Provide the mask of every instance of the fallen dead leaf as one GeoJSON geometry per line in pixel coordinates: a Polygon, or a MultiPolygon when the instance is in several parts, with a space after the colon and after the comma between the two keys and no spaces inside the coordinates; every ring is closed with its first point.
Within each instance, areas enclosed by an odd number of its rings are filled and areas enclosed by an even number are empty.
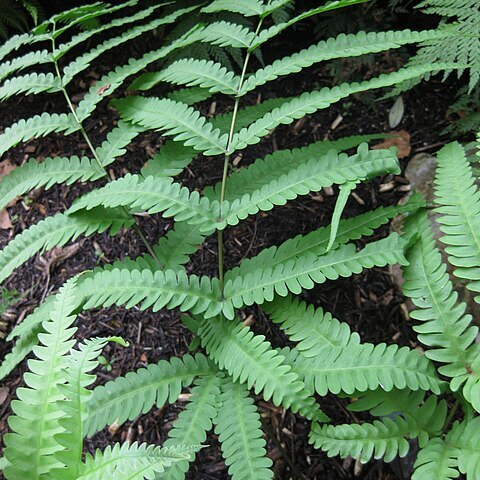
{"type": "MultiPolygon", "coordinates": [[[[0,229],[6,230],[14,228],[9,215],[6,209],[0,210],[0,229]]],[[[14,168],[15,170],[15,166],[8,158],[0,163],[0,180],[4,176],[9,174],[14,168]]],[[[9,204],[9,206],[14,204],[17,201],[15,200],[9,204]]]]}
{"type": "Polygon", "coordinates": [[[4,230],[8,230],[13,228],[13,226],[9,215],[6,209],[4,209],[0,211],[0,229],[4,230]]]}
{"type": "Polygon", "coordinates": [[[9,393],[9,389],[6,387],[0,387],[0,405],[2,405],[8,398],[9,393]]]}
{"type": "Polygon", "coordinates": [[[39,268],[44,271],[46,275],[49,275],[52,270],[59,265],[69,258],[77,253],[81,247],[83,242],[79,242],[77,243],[63,248],[61,247],[56,247],[47,252],[41,257],[39,259],[39,268]]]}
{"type": "Polygon", "coordinates": [[[405,158],[409,156],[411,152],[410,139],[410,134],[406,130],[394,131],[389,133],[394,136],[388,138],[383,142],[372,147],[374,149],[387,149],[391,147],[396,147],[398,151],[397,155],[399,159],[405,158]]]}

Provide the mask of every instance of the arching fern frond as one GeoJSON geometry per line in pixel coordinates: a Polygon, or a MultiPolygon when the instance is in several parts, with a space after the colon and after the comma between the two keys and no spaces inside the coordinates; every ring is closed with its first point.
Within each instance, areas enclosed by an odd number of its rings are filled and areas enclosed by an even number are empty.
{"type": "Polygon", "coordinates": [[[355,332],[351,332],[347,323],[336,320],[329,312],[325,312],[322,308],[316,308],[290,296],[284,298],[278,297],[273,302],[262,305],[262,309],[269,314],[273,323],[279,324],[281,329],[285,332],[291,341],[298,342],[295,347],[304,357],[316,357],[322,350],[337,347],[349,348],[351,346],[360,344],[360,336],[355,332]]]}
{"type": "Polygon", "coordinates": [[[143,166],[141,172],[144,177],[152,176],[173,177],[181,173],[185,167],[191,163],[198,152],[192,147],[185,146],[180,143],[172,141],[168,141],[163,145],[162,145],[159,152],[143,166]]]}
{"type": "Polygon", "coordinates": [[[441,438],[431,438],[428,442],[418,453],[414,466],[415,469],[412,475],[412,480],[421,480],[426,478],[430,478],[438,480],[450,480],[458,478],[459,474],[457,467],[456,449],[451,447],[441,438]]]}
{"type": "Polygon", "coordinates": [[[31,94],[37,94],[43,92],[49,92],[47,93],[57,92],[61,90],[60,81],[51,73],[31,73],[24,76],[7,79],[0,88],[0,101],[4,101],[11,97],[20,93],[31,94]]]}
{"type": "Polygon", "coordinates": [[[265,447],[266,443],[262,436],[260,417],[245,385],[227,379],[221,386],[221,392],[217,417],[214,420],[215,426],[215,432],[219,437],[224,459],[233,480],[265,480],[273,478],[273,473],[270,469],[272,462],[266,455],[265,447]]]}
{"type": "MultiPolygon", "coordinates": [[[[447,245],[445,249],[450,262],[455,268],[454,273],[457,277],[468,280],[466,287],[476,293],[480,293],[480,192],[476,185],[471,166],[466,157],[464,149],[460,144],[455,142],[447,145],[438,152],[435,185],[436,202],[439,206],[435,210],[440,214],[438,218],[441,230],[445,235],[441,237],[441,241],[447,245]]],[[[475,299],[480,303],[480,294],[475,299]]]]}
{"type": "MultiPolygon", "coordinates": [[[[196,379],[195,386],[191,391],[191,396],[187,405],[184,411],[180,413],[168,435],[169,438],[164,443],[165,447],[173,447],[181,445],[194,443],[200,445],[206,440],[206,434],[213,426],[212,422],[216,418],[219,401],[220,391],[220,387],[222,380],[219,376],[211,375],[197,380],[196,379]]],[[[189,460],[184,460],[171,467],[162,478],[162,480],[183,480],[189,467],[189,460]]],[[[195,458],[192,454],[189,459],[191,461],[195,458]]]]}
{"type": "Polygon", "coordinates": [[[74,215],[67,215],[60,213],[45,219],[27,229],[10,241],[0,253],[0,281],[4,280],[18,267],[38,252],[52,248],[56,246],[61,246],[83,234],[88,236],[96,232],[102,232],[108,229],[113,236],[122,226],[129,227],[133,222],[132,218],[122,211],[114,209],[105,209],[100,207],[88,212],[80,212],[74,215]]]}
{"type": "Polygon", "coordinates": [[[0,183],[0,209],[5,208],[9,202],[22,195],[34,189],[42,187],[48,189],[59,183],[65,183],[68,185],[78,180],[82,181],[95,180],[103,176],[104,173],[95,162],[85,157],[81,158],[75,156],[68,158],[64,157],[46,158],[43,162],[39,163],[35,159],[31,159],[25,164],[16,168],[9,174],[3,177],[0,183]]]}
{"type": "MultiPolygon", "coordinates": [[[[420,233],[420,238],[407,252],[408,265],[404,267],[404,293],[411,298],[418,309],[410,313],[411,317],[423,323],[412,328],[419,333],[418,339],[423,343],[434,348],[426,351],[426,356],[436,361],[448,364],[439,367],[439,373],[452,378],[452,388],[456,391],[466,380],[469,385],[464,387],[467,400],[476,402],[476,395],[470,389],[476,385],[476,389],[480,388],[478,373],[480,365],[473,370],[473,365],[480,357],[479,347],[474,342],[479,329],[471,324],[472,316],[466,313],[466,304],[457,302],[458,294],[454,291],[446,270],[446,265],[442,263],[441,254],[435,246],[428,218],[425,212],[420,212],[408,218],[405,224],[405,236],[420,233]]],[[[475,409],[480,408],[480,404],[475,403],[475,409]]]]}
{"type": "Polygon", "coordinates": [[[24,375],[24,379],[27,386],[17,389],[18,400],[14,400],[11,405],[15,415],[9,418],[9,424],[12,431],[4,436],[6,457],[10,463],[5,470],[5,475],[11,480],[30,478],[37,478],[50,472],[56,468],[61,468],[62,464],[55,458],[55,454],[63,449],[54,436],[64,431],[58,420],[60,416],[55,403],[64,398],[59,386],[65,382],[63,370],[66,366],[66,355],[75,342],[71,338],[76,329],[71,327],[75,319],[71,314],[74,302],[73,296],[74,282],[70,281],[61,289],[49,318],[43,322],[44,333],[40,334],[39,338],[41,345],[34,348],[34,353],[37,358],[29,361],[30,372],[24,375]]]}
{"type": "Polygon", "coordinates": [[[139,88],[138,83],[136,88],[142,90],[150,89],[158,83],[163,81],[178,85],[195,86],[199,86],[205,89],[212,93],[218,92],[235,96],[240,82],[240,78],[220,64],[212,61],[192,59],[180,59],[171,64],[163,70],[154,74],[150,73],[148,78],[149,82],[142,83],[139,88]]]}
{"type": "Polygon", "coordinates": [[[184,461],[200,448],[200,445],[190,446],[181,445],[173,447],[157,447],[144,444],[138,445],[136,442],[132,444],[125,443],[121,446],[116,443],[113,448],[109,446],[102,452],[98,449],[94,457],[87,455],[81,475],[76,478],[80,480],[103,480],[107,478],[114,478],[118,480],[138,480],[158,478],[160,474],[167,472],[177,464],[184,461]]]}
{"type": "Polygon", "coordinates": [[[197,225],[201,232],[211,232],[219,222],[220,202],[210,202],[206,197],[201,197],[197,191],[191,192],[186,188],[175,182],[169,177],[148,177],[144,179],[138,175],[127,174],[126,176],[112,182],[77,199],[67,213],[73,214],[84,209],[96,208],[100,205],[107,207],[127,206],[144,210],[152,214],[162,212],[164,217],[173,217],[178,221],[184,221],[197,225]]]}
{"type": "Polygon", "coordinates": [[[194,357],[187,355],[181,358],[174,357],[169,361],[161,360],[160,362],[127,374],[94,389],[92,394],[86,403],[86,417],[84,425],[85,434],[89,437],[107,425],[116,421],[121,426],[127,419],[134,420],[138,415],[148,412],[155,404],[158,409],[166,403],[172,403],[176,401],[183,388],[190,385],[196,377],[211,376],[214,372],[207,359],[204,355],[197,353],[194,357]]]}
{"type": "Polygon", "coordinates": [[[11,148],[15,146],[20,142],[28,141],[34,138],[42,137],[53,132],[64,132],[68,134],[78,130],[80,128],[72,114],[50,114],[46,112],[40,115],[37,115],[26,120],[22,119],[8,127],[4,131],[0,136],[0,156],[11,148]]]}
{"type": "Polygon", "coordinates": [[[214,13],[223,11],[227,11],[235,13],[239,13],[246,17],[253,16],[260,16],[264,11],[264,6],[262,1],[258,0],[215,0],[201,10],[205,13],[214,13]]]}
{"type": "Polygon", "coordinates": [[[340,277],[347,277],[360,272],[365,268],[397,263],[404,264],[406,261],[403,255],[403,242],[395,233],[386,238],[369,244],[364,249],[357,252],[354,244],[343,245],[327,254],[320,256],[308,253],[269,268],[254,268],[241,275],[227,272],[225,276],[224,305],[223,311],[227,318],[233,318],[233,307],[239,308],[244,305],[261,304],[266,301],[272,301],[275,294],[285,296],[289,291],[298,295],[303,289],[311,289],[316,284],[324,282],[328,279],[335,280],[340,277]]]}
{"type": "Polygon", "coordinates": [[[132,96],[128,98],[114,101],[113,103],[123,118],[142,127],[161,131],[168,135],[172,135],[174,140],[181,141],[184,145],[189,146],[201,151],[206,155],[216,155],[225,153],[227,140],[226,135],[221,135],[219,130],[214,128],[200,113],[187,105],[179,103],[166,99],[136,97],[132,96]]]}
{"type": "Polygon", "coordinates": [[[406,388],[413,390],[431,390],[436,393],[440,392],[440,382],[435,372],[433,364],[415,350],[411,350],[406,347],[400,348],[396,345],[390,345],[381,344],[375,345],[366,343],[345,347],[324,348],[316,357],[307,358],[302,355],[295,355],[293,350],[287,361],[304,382],[308,390],[316,391],[319,395],[324,396],[329,392],[336,394],[343,392],[350,394],[359,391],[373,390],[379,388],[389,391],[395,388],[401,389],[406,388]]]}
{"type": "Polygon", "coordinates": [[[197,33],[197,37],[199,41],[208,42],[221,47],[245,48],[249,48],[255,36],[254,32],[245,26],[232,23],[225,21],[218,21],[209,24],[197,33]]]}
{"type": "Polygon", "coordinates": [[[435,30],[417,32],[408,30],[401,31],[371,32],[367,33],[362,31],[356,34],[341,34],[335,38],[330,38],[290,56],[277,60],[272,64],[259,70],[247,78],[238,94],[243,95],[266,83],[279,77],[299,72],[304,68],[323,61],[337,58],[358,56],[397,48],[405,44],[414,43],[445,35],[435,30]]]}
{"type": "Polygon", "coordinates": [[[442,64],[435,64],[416,67],[404,68],[390,74],[383,74],[378,77],[360,83],[344,84],[331,88],[326,87],[319,91],[307,92],[273,110],[246,128],[234,135],[231,148],[229,153],[257,143],[273,129],[282,124],[290,124],[295,120],[321,109],[327,108],[334,103],[353,94],[369,90],[391,86],[402,81],[420,76],[427,72],[432,72],[447,68],[442,64]]]}
{"type": "Polygon", "coordinates": [[[4,79],[13,73],[35,65],[40,65],[45,63],[49,63],[53,61],[52,55],[46,50],[30,52],[20,57],[16,57],[10,61],[7,61],[0,64],[0,81],[4,79]]]}

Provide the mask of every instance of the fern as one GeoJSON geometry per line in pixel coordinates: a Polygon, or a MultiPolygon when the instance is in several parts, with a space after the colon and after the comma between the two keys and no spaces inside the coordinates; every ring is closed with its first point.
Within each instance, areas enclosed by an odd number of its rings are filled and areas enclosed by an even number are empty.
{"type": "Polygon", "coordinates": [[[272,464],[271,460],[265,457],[265,441],[262,436],[260,417],[244,385],[225,381],[221,387],[220,405],[217,416],[214,421],[216,425],[215,431],[219,438],[226,461],[229,467],[229,472],[234,480],[245,479],[251,479],[264,480],[273,478],[273,473],[269,468],[272,464]]]}
{"type": "MultiPolygon", "coordinates": [[[[436,173],[435,185],[437,197],[435,202],[439,205],[436,210],[440,215],[439,220],[441,230],[445,234],[441,239],[447,246],[446,251],[449,256],[449,261],[455,268],[455,275],[463,279],[469,280],[466,287],[477,293],[480,293],[480,195],[473,176],[471,167],[466,158],[463,148],[457,143],[446,145],[437,155],[438,166],[436,173]]],[[[480,295],[475,298],[480,304],[480,295]]]]}

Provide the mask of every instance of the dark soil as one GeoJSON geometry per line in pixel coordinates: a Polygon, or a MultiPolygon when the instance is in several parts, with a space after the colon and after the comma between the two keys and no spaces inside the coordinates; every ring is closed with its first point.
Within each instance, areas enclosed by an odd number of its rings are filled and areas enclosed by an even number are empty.
{"type": "MultiPolygon", "coordinates": [[[[99,381],[103,382],[153,362],[187,353],[191,336],[182,324],[178,312],[115,308],[81,313],[77,322],[79,339],[97,336],[120,335],[131,344],[128,349],[110,344],[103,353],[110,365],[98,370],[99,381]]],[[[405,320],[403,298],[388,269],[375,268],[353,277],[323,284],[304,294],[304,299],[333,313],[336,318],[346,322],[367,342],[418,346],[409,324],[405,320]]],[[[395,467],[376,460],[361,466],[350,460],[329,459],[325,454],[308,445],[309,424],[299,417],[258,399],[258,404],[268,441],[269,456],[273,459],[276,479],[396,479],[395,467]]],[[[5,284],[6,288],[19,291],[21,298],[4,316],[6,332],[68,278],[79,272],[123,258],[144,253],[145,248],[133,229],[111,237],[107,233],[75,240],[78,250],[66,259],[48,264],[55,256],[48,252],[37,256],[16,271],[5,284]]],[[[273,150],[297,147],[322,139],[334,139],[353,134],[388,132],[388,110],[393,101],[373,102],[376,92],[344,101],[288,126],[280,127],[260,144],[244,152],[239,167],[243,166],[273,150]],[[344,118],[335,129],[332,125],[340,115],[344,118]]],[[[258,254],[263,248],[280,243],[300,233],[306,233],[330,222],[337,195],[327,190],[299,198],[285,206],[254,216],[227,230],[225,250],[226,268],[234,267],[241,259],[258,254]]],[[[457,87],[451,83],[441,83],[435,80],[404,95],[406,114],[396,130],[407,130],[411,136],[412,155],[419,151],[434,152],[444,140],[439,135],[447,119],[447,111],[457,87]]],[[[2,248],[15,235],[47,216],[66,209],[78,195],[91,189],[92,185],[74,184],[35,192],[9,209],[10,217],[15,220],[14,229],[0,231],[0,241],[2,248]]],[[[122,440],[161,444],[184,404],[180,401],[111,430],[105,429],[85,444],[88,451],[122,440]]],[[[401,176],[388,176],[359,186],[356,191],[357,197],[349,200],[344,216],[350,217],[379,206],[396,204],[408,191],[408,182],[401,176]]],[[[18,147],[4,157],[21,165],[28,157],[67,156],[87,152],[87,146],[79,134],[66,137],[53,135],[18,147]]],[[[337,83],[326,66],[320,65],[290,78],[277,81],[260,90],[261,98],[297,95],[301,92],[337,83]]],[[[35,113],[67,111],[60,94],[26,98],[2,108],[2,127],[35,113]]],[[[158,134],[150,132],[139,136],[129,148],[127,154],[112,166],[112,174],[118,177],[127,172],[137,172],[152,153],[157,151],[162,141],[158,134]]],[[[210,433],[207,440],[208,447],[200,452],[188,475],[189,479],[228,479],[216,436],[210,433]]],[[[136,40],[131,46],[102,57],[70,90],[72,95],[80,94],[104,72],[140,53],[146,45],[136,40]]],[[[200,190],[220,179],[222,158],[196,160],[178,179],[186,185],[200,190]]],[[[216,237],[208,237],[193,258],[187,270],[198,275],[217,275],[217,252],[216,237]]],[[[116,114],[104,101],[86,125],[93,143],[99,145],[116,120],[116,114]]],[[[387,55],[376,55],[372,63],[360,66],[353,75],[367,77],[395,68],[403,62],[403,52],[394,52],[387,55]]],[[[253,330],[267,336],[274,346],[285,346],[285,336],[266,319],[258,307],[244,311],[244,316],[253,315],[253,330]]],[[[330,396],[319,401],[334,423],[353,422],[357,417],[346,409],[346,401],[330,396]]],[[[141,219],[141,227],[152,244],[171,227],[171,221],[156,216],[141,219]]],[[[313,41],[310,37],[282,37],[280,46],[283,55],[313,41]]],[[[21,382],[25,364],[21,365],[3,383],[12,399],[21,382]]],[[[0,408],[0,432],[5,432],[10,409],[8,399],[0,408]]],[[[352,75],[352,64],[345,62],[336,65],[344,76],[352,75]]],[[[216,107],[216,114],[230,109],[232,105],[219,98],[216,107]]],[[[263,51],[266,61],[278,54],[278,48],[263,51]]],[[[386,226],[375,233],[372,240],[389,234],[386,226]]],[[[1,344],[0,358],[9,351],[10,344],[1,344]]],[[[212,112],[210,101],[200,107],[203,112],[212,112]]],[[[246,99],[246,103],[256,103],[257,96],[246,99]]]]}

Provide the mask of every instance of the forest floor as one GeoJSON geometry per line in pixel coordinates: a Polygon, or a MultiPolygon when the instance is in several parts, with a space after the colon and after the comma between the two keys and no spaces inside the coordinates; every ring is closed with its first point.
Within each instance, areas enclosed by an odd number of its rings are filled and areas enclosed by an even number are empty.
{"type": "MultiPolygon", "coordinates": [[[[375,268],[358,275],[320,285],[302,296],[312,304],[321,306],[359,333],[364,342],[396,344],[419,348],[409,323],[403,298],[389,269],[375,268]]],[[[77,321],[79,338],[118,335],[131,343],[127,349],[113,344],[105,349],[104,356],[107,361],[97,372],[100,383],[157,361],[187,353],[190,335],[183,325],[177,312],[163,310],[157,313],[116,307],[82,313],[77,321]]],[[[133,229],[111,237],[106,233],[78,239],[65,247],[37,255],[14,273],[3,286],[18,293],[15,303],[3,313],[2,328],[7,332],[47,296],[74,274],[129,256],[134,257],[144,252],[144,247],[133,229]]],[[[393,480],[403,464],[389,465],[377,460],[362,466],[353,460],[331,459],[308,444],[309,425],[297,416],[257,399],[277,479],[364,479],[393,480]]],[[[241,167],[273,150],[299,147],[318,140],[370,133],[389,133],[388,112],[394,100],[372,102],[373,93],[343,101],[291,125],[278,128],[259,145],[246,151],[238,160],[241,167]]],[[[256,255],[263,249],[299,234],[307,233],[330,222],[337,193],[335,188],[316,192],[264,213],[253,216],[226,231],[225,259],[227,268],[233,267],[243,258],[256,255]]],[[[410,138],[402,146],[402,169],[410,158],[418,152],[434,153],[445,140],[439,133],[448,123],[447,111],[456,90],[454,82],[441,83],[434,80],[404,94],[405,113],[399,126],[394,130],[407,132],[410,138]]],[[[5,246],[12,237],[47,216],[66,209],[77,196],[93,186],[77,184],[32,192],[7,210],[13,227],[0,230],[0,247],[5,246]]],[[[117,427],[106,428],[87,442],[87,450],[124,440],[162,444],[173,421],[185,405],[181,398],[175,403],[117,427]]],[[[410,185],[403,175],[390,175],[359,186],[347,204],[343,217],[350,217],[377,207],[395,204],[410,191],[410,185]]],[[[66,137],[53,135],[18,147],[5,156],[13,165],[21,165],[28,157],[66,156],[88,154],[87,146],[79,134],[66,137]]],[[[245,100],[247,104],[278,96],[284,97],[335,83],[322,66],[288,80],[281,80],[245,100]]],[[[111,176],[117,177],[128,172],[137,173],[143,164],[160,146],[162,138],[153,131],[137,136],[124,157],[111,166],[111,176]]],[[[66,111],[63,98],[57,95],[24,98],[1,111],[1,128],[35,113],[66,111]]],[[[202,480],[228,478],[216,436],[211,433],[186,478],[202,480]]],[[[178,177],[188,188],[200,190],[220,180],[222,159],[212,159],[207,162],[194,162],[178,177]]],[[[197,250],[187,268],[190,273],[213,276],[217,274],[216,238],[212,236],[197,250]]],[[[75,86],[72,93],[76,99],[102,74],[142,47],[136,42],[130,51],[103,58],[75,86]]],[[[22,381],[25,363],[9,375],[0,388],[0,435],[6,431],[10,399],[22,381]]],[[[86,125],[94,145],[100,145],[117,117],[104,101],[95,116],[86,125]]],[[[263,333],[276,348],[288,344],[285,336],[269,322],[257,307],[245,310],[254,331],[263,333]]],[[[322,407],[335,423],[355,421],[363,417],[348,411],[343,400],[329,396],[320,400],[322,407]]],[[[156,216],[141,218],[141,227],[152,244],[171,227],[171,221],[156,216]]],[[[402,60],[391,54],[376,56],[376,62],[362,66],[362,75],[370,77],[384,72],[385,65],[392,69],[402,60]]],[[[208,101],[201,108],[210,115],[231,109],[232,104],[208,101]]],[[[387,227],[379,229],[369,240],[383,237],[390,232],[387,227]]],[[[0,358],[9,351],[10,345],[1,341],[0,358]]],[[[338,64],[348,71],[349,64],[338,64]]]]}

